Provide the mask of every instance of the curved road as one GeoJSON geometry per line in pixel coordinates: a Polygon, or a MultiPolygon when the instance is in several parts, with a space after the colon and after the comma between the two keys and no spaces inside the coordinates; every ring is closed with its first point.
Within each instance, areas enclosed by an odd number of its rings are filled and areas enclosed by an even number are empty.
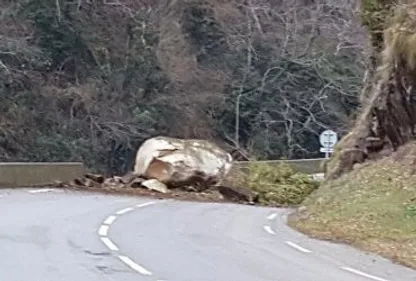
{"type": "Polygon", "coordinates": [[[101,281],[105,280],[124,281],[325,281],[416,281],[416,272],[378,257],[360,252],[347,246],[309,239],[286,226],[284,219],[287,210],[227,204],[180,202],[93,194],[60,190],[19,189],[15,190],[0,190],[0,250],[1,254],[0,271],[0,280],[15,281],[101,281]]]}

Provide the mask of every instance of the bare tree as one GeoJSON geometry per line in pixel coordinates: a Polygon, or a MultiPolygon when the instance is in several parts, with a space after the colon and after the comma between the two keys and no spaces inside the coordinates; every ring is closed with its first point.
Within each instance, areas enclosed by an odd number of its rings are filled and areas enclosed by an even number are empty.
{"type": "Polygon", "coordinates": [[[307,155],[314,152],[310,150],[314,145],[305,148],[305,136],[316,137],[322,130],[334,125],[340,133],[345,133],[349,112],[348,107],[353,107],[356,102],[364,67],[363,61],[366,44],[365,34],[359,24],[357,5],[356,1],[346,1],[334,3],[330,1],[307,2],[303,3],[283,1],[275,5],[269,1],[253,0],[241,5],[245,13],[218,12],[219,18],[227,32],[229,42],[236,50],[245,49],[246,58],[241,68],[241,75],[235,89],[235,123],[233,143],[239,148],[242,144],[240,140],[241,130],[241,102],[250,103],[254,111],[250,119],[254,120],[252,138],[260,138],[255,141],[245,140],[246,145],[257,143],[271,156],[278,150],[276,143],[284,143],[284,154],[290,158],[297,154],[307,155]],[[245,22],[245,26],[229,24],[236,21],[245,22]],[[259,102],[265,98],[272,106],[259,102]],[[265,47],[269,49],[267,56],[261,48],[265,47]],[[337,73],[343,60],[342,73],[337,73]],[[259,63],[266,65],[259,69],[259,63]],[[318,83],[310,84],[313,79],[318,83]]]}

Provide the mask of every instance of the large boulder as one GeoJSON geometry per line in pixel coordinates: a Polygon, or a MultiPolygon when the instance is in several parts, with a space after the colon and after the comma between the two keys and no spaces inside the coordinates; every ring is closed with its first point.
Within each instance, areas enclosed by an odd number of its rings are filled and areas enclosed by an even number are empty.
{"type": "Polygon", "coordinates": [[[146,140],[139,149],[136,155],[134,170],[134,175],[148,179],[156,179],[170,187],[191,186],[198,188],[205,187],[211,185],[219,185],[231,170],[233,160],[231,155],[214,144],[205,140],[189,139],[182,139],[159,136],[146,140]]]}

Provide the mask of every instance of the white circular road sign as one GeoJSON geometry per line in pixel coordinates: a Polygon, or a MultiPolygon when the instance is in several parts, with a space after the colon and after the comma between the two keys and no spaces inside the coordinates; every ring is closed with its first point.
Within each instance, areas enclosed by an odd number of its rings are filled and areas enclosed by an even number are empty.
{"type": "Polygon", "coordinates": [[[326,130],[320,134],[319,140],[321,145],[325,148],[330,148],[334,147],[338,140],[338,138],[337,133],[331,130],[326,130]]]}

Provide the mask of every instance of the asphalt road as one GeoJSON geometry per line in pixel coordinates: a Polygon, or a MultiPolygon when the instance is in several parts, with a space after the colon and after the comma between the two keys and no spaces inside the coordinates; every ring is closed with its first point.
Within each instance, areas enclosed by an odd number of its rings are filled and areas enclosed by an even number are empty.
{"type": "Polygon", "coordinates": [[[287,210],[227,204],[213,204],[154,200],[150,199],[102,195],[60,190],[50,190],[21,189],[17,190],[0,190],[0,281],[101,281],[105,280],[124,281],[282,281],[416,281],[416,272],[373,255],[363,253],[347,246],[309,239],[286,226],[284,218],[287,210]]]}

